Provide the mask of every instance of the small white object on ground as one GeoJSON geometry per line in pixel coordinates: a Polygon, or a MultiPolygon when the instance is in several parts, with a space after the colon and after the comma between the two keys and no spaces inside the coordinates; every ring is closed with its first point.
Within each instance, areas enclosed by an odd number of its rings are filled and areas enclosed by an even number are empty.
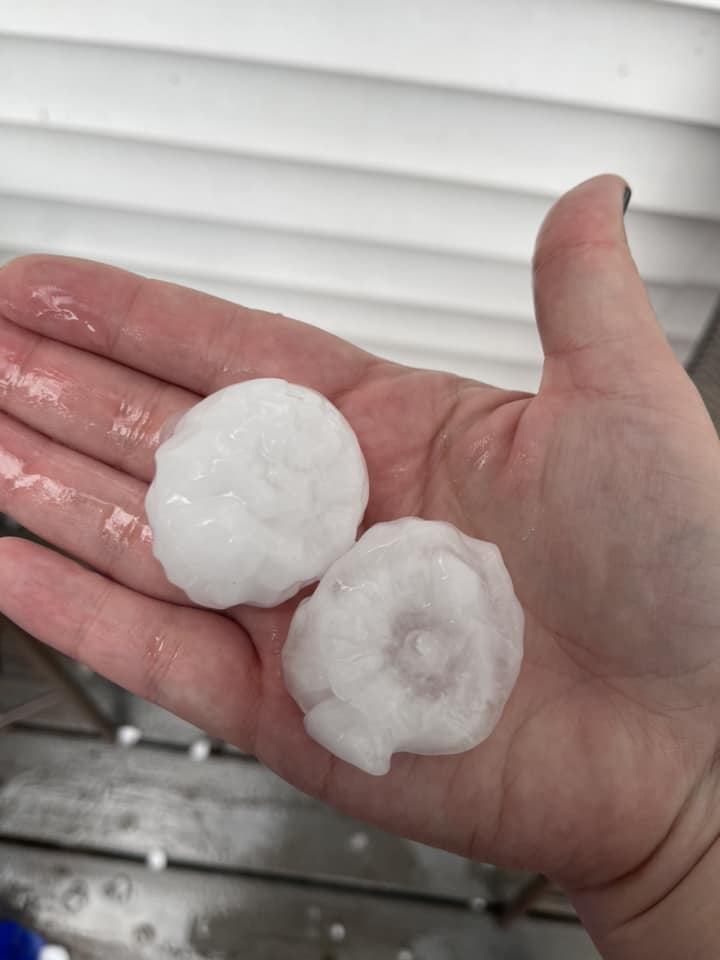
{"type": "Polygon", "coordinates": [[[353,852],[360,853],[365,851],[369,845],[370,839],[367,833],[363,832],[357,832],[352,834],[348,841],[350,848],[353,852]]]}
{"type": "Polygon", "coordinates": [[[146,855],[146,864],[149,869],[156,872],[159,872],[167,868],[167,854],[162,848],[151,848],[146,855]]]}
{"type": "Polygon", "coordinates": [[[191,760],[195,762],[202,762],[208,759],[211,751],[211,744],[209,740],[205,738],[199,738],[191,743],[188,751],[191,760]]]}
{"type": "Polygon", "coordinates": [[[328,933],[329,932],[330,939],[334,942],[342,942],[346,936],[346,928],[342,923],[336,922],[330,925],[328,933]]]}
{"type": "Polygon", "coordinates": [[[472,748],[491,735],[519,674],[523,650],[524,617],[498,547],[466,536],[449,523],[407,518],[374,526],[326,572],[314,594],[297,607],[283,652],[284,675],[289,691],[304,712],[307,733],[336,756],[373,775],[388,773],[392,753],[399,751],[430,755],[458,753],[472,748]]]}
{"type": "Polygon", "coordinates": [[[357,438],[342,414],[321,393],[278,379],[256,379],[226,387],[204,399],[179,419],[171,436],[156,451],[156,474],[144,502],[153,536],[153,549],[168,578],[198,604],[220,610],[242,603],[266,607],[278,605],[318,578],[353,544],[368,500],[368,472],[357,438]]]}
{"type": "Polygon", "coordinates": [[[59,945],[53,945],[47,944],[40,949],[38,960],[70,960],[70,955],[66,949],[59,945]]]}
{"type": "Polygon", "coordinates": [[[129,747],[137,744],[142,737],[142,732],[138,727],[131,725],[122,725],[116,729],[115,734],[117,743],[123,746],[129,747]]]}

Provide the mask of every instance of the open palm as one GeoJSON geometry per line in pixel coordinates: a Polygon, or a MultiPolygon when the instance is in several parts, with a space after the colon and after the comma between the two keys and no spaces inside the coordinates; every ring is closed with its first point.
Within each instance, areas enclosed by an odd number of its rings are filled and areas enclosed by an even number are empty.
{"type": "Polygon", "coordinates": [[[34,544],[10,539],[0,544],[0,607],[25,629],[125,686],[251,752],[300,788],[368,820],[436,845],[499,863],[532,866],[575,888],[600,886],[638,867],[667,836],[691,797],[710,789],[720,736],[720,495],[720,451],[703,406],[659,330],[624,242],[621,181],[603,176],[561,199],[541,231],[536,260],[536,304],[546,360],[539,396],[502,391],[475,382],[384,362],[309,326],[89,262],[43,257],[19,259],[1,271],[0,508],[98,573],[34,544]],[[226,615],[195,609],[166,581],[153,553],[142,507],[162,423],[210,392],[241,379],[277,375],[318,389],[338,405],[359,435],[372,481],[366,524],[410,514],[451,520],[469,534],[499,543],[527,616],[526,655],[520,679],[496,732],[475,750],[453,757],[395,756],[390,775],[376,780],[332,757],[305,736],[300,712],[283,689],[280,654],[294,603],[270,611],[241,607],[226,615]]]}

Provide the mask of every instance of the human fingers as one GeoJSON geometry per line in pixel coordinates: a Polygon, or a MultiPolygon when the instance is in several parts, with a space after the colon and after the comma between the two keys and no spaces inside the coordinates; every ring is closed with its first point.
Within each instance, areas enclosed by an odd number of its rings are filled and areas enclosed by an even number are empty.
{"type": "Polygon", "coordinates": [[[202,395],[234,382],[251,378],[279,376],[317,389],[332,399],[351,387],[374,360],[370,355],[315,327],[272,314],[243,307],[187,288],[150,279],[99,263],[63,257],[31,256],[13,261],[0,270],[0,308],[9,319],[27,329],[111,359],[202,395]]]}
{"type": "Polygon", "coordinates": [[[47,338],[0,318],[0,409],[16,419],[64,445],[105,463],[142,480],[151,480],[154,468],[154,454],[163,424],[186,410],[199,399],[197,395],[104,358],[47,338]]]}
{"type": "Polygon", "coordinates": [[[251,640],[239,626],[223,616],[146,597],[88,570],[44,547],[14,538],[0,540],[0,608],[10,619],[37,638],[81,662],[139,696],[154,701],[211,733],[228,739],[250,752],[254,750],[260,691],[260,665],[251,640]]]}
{"type": "Polygon", "coordinates": [[[0,413],[0,508],[38,536],[126,586],[152,596],[181,603],[189,603],[184,593],[169,584],[152,552],[152,538],[144,510],[145,484],[114,469],[55,443],[37,432],[0,413]]]}
{"type": "Polygon", "coordinates": [[[608,175],[586,181],[563,196],[552,208],[539,232],[534,258],[534,287],[537,321],[545,357],[542,390],[635,391],[669,370],[682,372],[659,325],[629,250],[623,218],[627,186],[621,178],[608,175]]]}

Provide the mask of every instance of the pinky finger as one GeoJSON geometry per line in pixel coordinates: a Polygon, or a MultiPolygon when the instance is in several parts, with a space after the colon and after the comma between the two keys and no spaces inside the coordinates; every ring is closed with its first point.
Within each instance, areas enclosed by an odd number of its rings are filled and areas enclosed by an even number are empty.
{"type": "Polygon", "coordinates": [[[139,696],[154,701],[211,734],[230,740],[248,751],[253,750],[259,691],[259,662],[249,636],[239,625],[219,615],[146,597],[90,571],[47,548],[17,538],[0,539],[0,610],[25,631],[139,696]]]}

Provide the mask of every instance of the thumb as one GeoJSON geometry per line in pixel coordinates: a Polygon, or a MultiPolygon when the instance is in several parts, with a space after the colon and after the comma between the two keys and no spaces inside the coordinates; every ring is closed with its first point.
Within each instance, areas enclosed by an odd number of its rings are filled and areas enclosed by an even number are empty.
{"type": "Polygon", "coordinates": [[[537,322],[545,357],[541,390],[588,390],[612,393],[638,388],[647,377],[654,377],[670,363],[678,365],[658,323],[627,244],[623,216],[630,190],[621,178],[605,174],[582,183],[561,198],[549,212],[539,232],[533,263],[533,281],[537,322]]]}

